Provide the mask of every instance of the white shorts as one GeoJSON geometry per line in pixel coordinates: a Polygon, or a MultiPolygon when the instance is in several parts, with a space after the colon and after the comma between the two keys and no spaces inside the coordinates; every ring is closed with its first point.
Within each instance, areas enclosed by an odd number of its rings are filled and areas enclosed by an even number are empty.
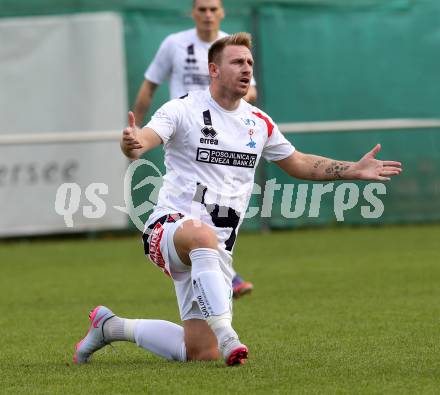
{"type": "MultiPolygon", "coordinates": [[[[145,253],[153,263],[161,269],[164,273],[172,278],[174,283],[180,315],[182,321],[193,319],[204,319],[194,295],[191,277],[191,266],[185,265],[178,256],[174,243],[174,234],[178,228],[184,222],[188,220],[195,220],[194,217],[173,213],[149,220],[146,224],[143,236],[144,247],[145,253]]],[[[226,284],[228,284],[231,290],[230,294],[232,295],[232,258],[227,252],[220,248],[219,250],[220,258],[220,266],[224,276],[226,284]]],[[[232,315],[232,301],[231,299],[230,309],[232,315]]]]}

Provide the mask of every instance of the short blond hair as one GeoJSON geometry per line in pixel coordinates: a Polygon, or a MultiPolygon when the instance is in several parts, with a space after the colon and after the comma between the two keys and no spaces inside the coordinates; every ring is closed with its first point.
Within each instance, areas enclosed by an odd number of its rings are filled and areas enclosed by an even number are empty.
{"type": "Polygon", "coordinates": [[[208,54],[208,62],[218,64],[221,60],[221,56],[223,51],[225,47],[230,46],[243,46],[247,47],[251,52],[252,48],[252,38],[250,33],[244,32],[240,32],[229,36],[226,36],[214,42],[210,48],[208,54]]]}
{"type": "MultiPolygon", "coordinates": [[[[197,7],[196,6],[197,0],[193,0],[192,7],[193,9],[197,7]]],[[[223,8],[223,0],[220,0],[219,3],[221,8],[223,8]]]]}

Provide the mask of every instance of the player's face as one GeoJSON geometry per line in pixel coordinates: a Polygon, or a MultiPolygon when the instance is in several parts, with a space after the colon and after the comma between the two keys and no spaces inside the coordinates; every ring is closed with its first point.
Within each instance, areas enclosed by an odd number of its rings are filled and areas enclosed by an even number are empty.
{"type": "Polygon", "coordinates": [[[224,16],[224,10],[222,4],[220,0],[196,0],[194,6],[192,10],[192,17],[196,25],[197,31],[205,31],[209,32],[214,31],[218,31],[220,28],[220,24],[224,16]]]}
{"type": "Polygon", "coordinates": [[[222,53],[220,64],[216,68],[218,75],[218,81],[222,88],[228,91],[229,94],[234,97],[242,97],[246,95],[249,89],[253,73],[253,58],[249,49],[244,46],[231,45],[225,47],[222,53]]]}

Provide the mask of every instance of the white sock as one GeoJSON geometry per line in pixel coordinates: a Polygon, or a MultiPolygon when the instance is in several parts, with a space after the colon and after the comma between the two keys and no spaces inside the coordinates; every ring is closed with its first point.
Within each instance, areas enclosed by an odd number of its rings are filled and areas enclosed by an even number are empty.
{"type": "Polygon", "coordinates": [[[105,321],[103,328],[104,337],[106,341],[110,343],[116,341],[126,341],[135,342],[134,333],[134,328],[138,320],[134,319],[127,319],[115,316],[105,321]]]}
{"type": "Polygon", "coordinates": [[[189,255],[192,263],[191,273],[195,295],[200,308],[208,324],[214,332],[220,346],[226,339],[233,338],[238,339],[238,335],[233,329],[231,324],[232,320],[230,309],[230,291],[225,282],[224,277],[219,265],[219,254],[217,250],[206,248],[199,248],[191,251],[189,255]]]}
{"type": "Polygon", "coordinates": [[[220,348],[223,343],[227,340],[231,338],[238,339],[238,335],[237,334],[232,327],[231,322],[231,317],[229,313],[218,316],[212,316],[207,319],[208,324],[215,334],[217,338],[219,347],[220,348]]]}
{"type": "Polygon", "coordinates": [[[137,345],[151,352],[168,360],[187,361],[186,350],[184,339],[184,332],[183,327],[171,322],[162,320],[155,320],[139,319],[134,326],[134,338],[137,345]]]}
{"type": "Polygon", "coordinates": [[[104,333],[104,339],[109,343],[117,341],[129,341],[135,343],[139,346],[157,355],[170,360],[186,361],[186,349],[184,341],[184,334],[183,327],[168,321],[158,320],[136,319],[128,319],[115,316],[105,322],[103,329],[104,333]]]}

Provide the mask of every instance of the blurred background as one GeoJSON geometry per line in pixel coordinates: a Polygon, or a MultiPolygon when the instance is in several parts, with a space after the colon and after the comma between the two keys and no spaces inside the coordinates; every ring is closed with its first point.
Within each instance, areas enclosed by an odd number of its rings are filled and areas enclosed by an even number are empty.
{"type": "MultiPolygon", "coordinates": [[[[146,166],[137,170],[131,186],[124,187],[124,176],[128,163],[119,150],[118,137],[126,122],[126,113],[132,107],[145,70],[163,39],[169,34],[193,26],[190,16],[191,1],[157,0],[56,0],[0,0],[0,238],[74,232],[94,232],[102,230],[136,230],[124,208],[124,194],[132,194],[135,207],[150,197],[149,185],[133,191],[133,186],[150,174],[146,166]],[[54,210],[57,191],[62,183],[79,184],[80,195],[72,213],[74,227],[68,228],[62,216],[54,210]],[[93,197],[93,185],[87,194],[86,189],[93,183],[105,183],[109,190],[99,190],[100,202],[93,197]],[[85,218],[83,209],[89,205],[97,218],[85,218]]],[[[362,194],[358,205],[345,213],[345,224],[425,223],[440,221],[440,23],[440,2],[436,0],[293,0],[275,1],[225,0],[226,17],[221,28],[227,32],[250,31],[254,38],[255,75],[259,93],[258,106],[271,115],[294,145],[302,151],[348,160],[357,160],[377,143],[383,146],[380,158],[403,161],[404,173],[386,185],[386,195],[380,197],[386,209],[380,218],[366,219],[361,216],[362,194]]],[[[283,190],[275,192],[275,204],[270,218],[256,216],[245,221],[244,229],[288,228],[335,224],[334,193],[323,195],[320,216],[311,219],[306,213],[297,219],[283,217],[280,206],[283,190]]],[[[258,181],[275,178],[279,184],[292,183],[271,164],[261,163],[258,181]]],[[[150,114],[168,99],[168,86],[164,84],[155,96],[150,114]]],[[[147,156],[162,170],[162,148],[147,156]]],[[[261,206],[262,194],[252,196],[251,206],[261,206]]],[[[310,187],[306,200],[310,205],[310,187]]],[[[358,182],[361,192],[366,185],[358,182]]],[[[139,214],[143,221],[148,212],[139,214]]]]}

